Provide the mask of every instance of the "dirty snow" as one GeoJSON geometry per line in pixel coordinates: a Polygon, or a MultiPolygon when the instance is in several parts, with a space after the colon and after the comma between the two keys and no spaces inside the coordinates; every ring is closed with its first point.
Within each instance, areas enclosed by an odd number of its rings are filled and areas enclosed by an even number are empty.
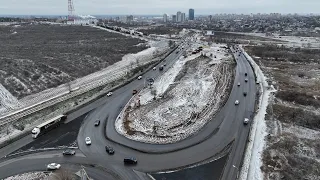
{"type": "Polygon", "coordinates": [[[41,180],[49,180],[49,179],[48,175],[43,172],[32,172],[30,173],[26,173],[18,175],[16,175],[3,179],[6,180],[36,180],[34,179],[41,180]]]}
{"type": "Polygon", "coordinates": [[[208,122],[220,107],[220,103],[225,96],[225,92],[232,78],[230,65],[230,61],[225,61],[231,56],[224,56],[227,54],[226,50],[221,48],[220,51],[214,51],[215,47],[203,49],[205,53],[214,54],[222,59],[205,57],[200,57],[200,54],[191,55],[185,58],[181,57],[175,62],[173,66],[160,77],[155,80],[152,89],[148,88],[144,89],[127,104],[125,112],[120,115],[115,124],[117,132],[131,139],[144,142],[162,144],[176,142],[186,138],[200,129],[208,122]],[[129,124],[130,128],[133,133],[126,131],[126,122],[130,122],[129,124]],[[155,100],[152,92],[152,91],[156,91],[155,100]],[[139,97],[140,99],[140,108],[139,105],[139,97]]]}
{"type": "Polygon", "coordinates": [[[254,69],[256,75],[261,87],[262,93],[259,99],[259,108],[257,113],[253,120],[253,122],[250,133],[249,137],[249,141],[243,162],[243,166],[242,166],[240,175],[240,179],[244,180],[249,179],[253,179],[262,180],[263,176],[262,172],[260,168],[262,165],[262,155],[265,144],[266,128],[265,117],[267,108],[269,101],[270,93],[274,92],[273,86],[268,86],[267,79],[260,68],[250,56],[244,51],[242,47],[240,47],[244,54],[252,65],[254,69]]]}
{"type": "Polygon", "coordinates": [[[5,87],[0,84],[0,114],[5,111],[14,109],[15,108],[18,106],[19,106],[19,102],[5,87]]]}

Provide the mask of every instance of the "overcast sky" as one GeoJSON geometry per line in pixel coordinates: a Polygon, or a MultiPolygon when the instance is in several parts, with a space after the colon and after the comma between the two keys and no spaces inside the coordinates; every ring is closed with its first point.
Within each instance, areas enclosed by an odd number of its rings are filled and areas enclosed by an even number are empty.
{"type": "MultiPolygon", "coordinates": [[[[320,0],[73,0],[76,14],[85,15],[110,15],[129,14],[138,15],[145,14],[160,15],[164,13],[173,14],[179,11],[186,12],[187,14],[189,8],[195,8],[195,15],[204,14],[227,13],[243,13],[247,14],[252,13],[268,13],[272,12],[287,13],[315,13],[319,14],[320,10],[320,0]]],[[[0,15],[15,15],[67,15],[67,5],[68,0],[0,0],[0,15]]]]}

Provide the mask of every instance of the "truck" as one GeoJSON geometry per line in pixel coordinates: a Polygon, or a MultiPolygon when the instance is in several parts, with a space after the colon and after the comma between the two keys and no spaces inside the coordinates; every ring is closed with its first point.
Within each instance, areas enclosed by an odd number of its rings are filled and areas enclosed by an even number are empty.
{"type": "Polygon", "coordinates": [[[44,134],[57,127],[68,118],[67,117],[66,115],[60,115],[48,120],[32,129],[32,137],[35,139],[41,135],[44,134]]]}

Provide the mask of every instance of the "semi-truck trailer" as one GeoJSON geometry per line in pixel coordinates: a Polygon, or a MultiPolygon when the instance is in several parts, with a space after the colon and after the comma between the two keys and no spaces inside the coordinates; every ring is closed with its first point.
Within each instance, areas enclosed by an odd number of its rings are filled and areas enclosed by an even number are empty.
{"type": "Polygon", "coordinates": [[[41,135],[46,133],[54,128],[56,128],[58,126],[67,119],[67,116],[65,115],[60,115],[58,116],[48,120],[45,122],[39,125],[34,128],[33,129],[31,133],[32,133],[32,137],[35,138],[39,137],[41,135]]]}

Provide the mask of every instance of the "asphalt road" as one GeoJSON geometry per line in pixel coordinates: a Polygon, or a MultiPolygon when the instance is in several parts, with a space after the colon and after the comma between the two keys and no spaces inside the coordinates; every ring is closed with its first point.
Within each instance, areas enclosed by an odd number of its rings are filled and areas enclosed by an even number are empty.
{"type": "Polygon", "coordinates": [[[89,176],[93,178],[98,180],[107,179],[113,180],[124,179],[140,180],[141,178],[130,168],[126,168],[122,166],[119,162],[105,161],[103,159],[95,158],[87,158],[78,150],[75,156],[65,157],[63,156],[61,151],[45,151],[47,152],[35,153],[19,157],[11,158],[4,159],[0,160],[0,179],[2,179],[16,174],[20,174],[28,172],[39,171],[46,171],[46,165],[50,163],[55,162],[61,164],[61,168],[67,169],[72,172],[76,172],[80,169],[80,164],[85,166],[85,170],[86,169],[89,176]],[[101,164],[104,168],[96,166],[96,164],[101,164]]]}
{"type": "MultiPolygon", "coordinates": [[[[200,132],[185,140],[177,143],[166,145],[155,145],[128,140],[115,132],[113,123],[118,113],[131,97],[133,89],[141,89],[144,84],[143,80],[136,80],[119,89],[110,97],[105,97],[90,105],[98,108],[94,109],[85,119],[81,127],[77,138],[79,147],[81,151],[87,157],[72,157],[72,159],[67,159],[48,152],[37,155],[24,156],[19,159],[5,161],[0,164],[0,173],[14,174],[43,168],[45,163],[56,162],[78,164],[86,164],[90,161],[106,167],[118,166],[120,175],[130,174],[126,177],[133,180],[131,171],[127,172],[127,167],[123,166],[123,158],[133,156],[138,159],[138,164],[132,168],[146,172],[153,172],[173,169],[197,163],[211,158],[224,149],[228,144],[232,143],[232,149],[228,158],[228,162],[224,168],[223,179],[234,179],[236,177],[246,143],[250,125],[243,125],[243,119],[252,115],[254,105],[256,88],[254,76],[251,67],[245,58],[236,54],[237,62],[236,75],[232,91],[227,102],[214,119],[203,128],[200,132]],[[105,152],[104,145],[111,145],[115,150],[115,155],[109,155],[105,152]],[[85,145],[84,141],[85,137],[91,137],[92,141],[92,146],[85,145]],[[244,83],[244,72],[248,72],[249,83],[244,83]],[[100,127],[95,127],[94,123],[98,118],[101,122],[100,127]],[[244,91],[249,92],[246,97],[242,96],[244,91]],[[240,104],[236,106],[234,100],[239,100],[240,104]],[[240,87],[236,86],[238,82],[242,83],[240,87]],[[2,169],[10,169],[10,171],[5,171],[2,169]],[[28,163],[33,166],[29,168],[28,163]],[[105,139],[107,134],[109,139],[105,139]],[[147,154],[145,151],[151,151],[147,154]],[[162,155],[161,152],[167,152],[162,155]]],[[[167,57],[166,63],[168,68],[180,56],[182,52],[174,53],[167,57]]],[[[156,77],[160,72],[151,70],[143,77],[156,77]]],[[[216,173],[221,174],[221,171],[216,173]]],[[[84,114],[85,109],[82,110],[84,114]]],[[[77,116],[75,114],[70,116],[77,116]]]]}
{"type": "MultiPolygon", "coordinates": [[[[233,163],[231,167],[239,165],[243,154],[242,147],[245,147],[247,135],[249,131],[250,125],[243,125],[244,118],[252,116],[254,106],[256,89],[255,85],[255,81],[252,69],[246,59],[236,53],[237,61],[236,75],[232,91],[225,105],[211,122],[206,125],[200,132],[182,141],[176,143],[163,145],[143,143],[130,140],[118,134],[114,127],[114,122],[121,109],[130,98],[132,89],[138,89],[143,86],[143,82],[138,80],[114,93],[109,102],[91,112],[87,117],[83,126],[81,126],[78,138],[78,144],[81,151],[88,157],[98,155],[103,156],[107,156],[111,159],[120,161],[127,156],[133,156],[137,158],[139,162],[134,168],[142,171],[149,172],[167,170],[173,169],[192,164],[211,158],[224,149],[229,144],[233,141],[233,147],[230,156],[233,163]],[[104,149],[104,145],[110,145],[115,149],[116,153],[111,157],[107,155],[104,149]],[[92,141],[92,146],[85,145],[84,141],[85,137],[90,137],[92,141]],[[94,121],[99,120],[103,123],[98,127],[94,127],[94,121]],[[236,100],[240,101],[240,105],[235,105],[236,100]],[[248,92],[247,96],[243,96],[243,92],[248,92]],[[236,86],[239,81],[241,83],[240,87],[236,86]],[[244,78],[248,78],[247,84],[244,78]],[[246,71],[249,74],[245,76],[246,71]],[[107,127],[103,126],[107,123],[107,127]]],[[[228,177],[236,175],[238,169],[229,167],[230,163],[225,167],[230,170],[228,177]]],[[[155,76],[149,74],[146,76],[155,76]]]]}

